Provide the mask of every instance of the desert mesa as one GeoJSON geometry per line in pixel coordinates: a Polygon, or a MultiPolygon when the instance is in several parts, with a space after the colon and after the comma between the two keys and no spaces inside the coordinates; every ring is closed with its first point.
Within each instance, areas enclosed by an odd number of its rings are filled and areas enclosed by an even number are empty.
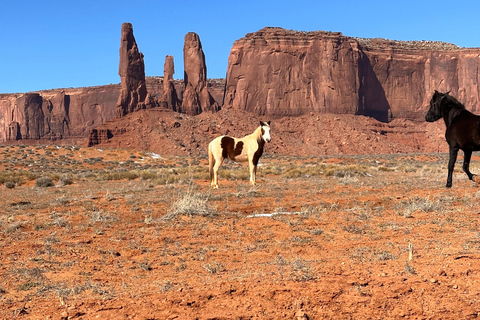
{"type": "Polygon", "coordinates": [[[164,77],[145,77],[143,56],[133,34],[133,25],[124,22],[121,29],[119,69],[121,84],[80,88],[56,89],[25,93],[0,94],[0,141],[7,144],[74,144],[147,149],[159,153],[185,155],[206,153],[206,144],[218,134],[244,135],[252,130],[260,120],[272,120],[272,145],[269,152],[297,155],[418,152],[444,152],[442,123],[428,124],[424,122],[428,102],[434,90],[448,91],[473,112],[477,112],[480,97],[479,82],[480,48],[462,48],[450,43],[427,41],[403,41],[347,37],[338,32],[305,32],[266,27],[234,42],[230,52],[225,79],[208,79],[204,55],[199,35],[191,31],[185,36],[184,53],[184,80],[174,80],[174,56],[165,56],[164,77]]]}

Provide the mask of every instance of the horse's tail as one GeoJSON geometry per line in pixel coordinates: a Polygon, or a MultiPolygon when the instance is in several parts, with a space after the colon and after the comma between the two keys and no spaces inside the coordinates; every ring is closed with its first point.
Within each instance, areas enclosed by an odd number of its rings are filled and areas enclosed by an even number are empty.
{"type": "Polygon", "coordinates": [[[208,151],[209,167],[210,179],[212,182],[213,178],[213,168],[215,164],[215,158],[212,151],[212,144],[211,142],[208,146],[208,151]]]}

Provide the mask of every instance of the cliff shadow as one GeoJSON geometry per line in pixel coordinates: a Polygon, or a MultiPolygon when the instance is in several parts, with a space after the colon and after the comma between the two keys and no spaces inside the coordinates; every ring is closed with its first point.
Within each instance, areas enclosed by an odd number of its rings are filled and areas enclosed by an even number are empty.
{"type": "Polygon", "coordinates": [[[388,122],[391,118],[391,107],[388,101],[383,87],[376,74],[369,58],[365,53],[363,55],[359,69],[359,77],[360,81],[359,92],[359,108],[357,114],[372,117],[381,122],[388,122]]]}

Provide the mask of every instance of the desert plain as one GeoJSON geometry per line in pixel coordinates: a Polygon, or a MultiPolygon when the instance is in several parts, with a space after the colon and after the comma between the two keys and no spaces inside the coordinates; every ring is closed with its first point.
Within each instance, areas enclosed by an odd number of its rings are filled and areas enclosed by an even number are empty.
{"type": "MultiPolygon", "coordinates": [[[[206,156],[169,156],[126,149],[16,145],[0,147],[0,319],[361,319],[471,319],[480,315],[480,273],[480,188],[461,171],[461,156],[454,172],[453,188],[445,189],[447,153],[320,156],[283,156],[266,153],[260,160],[256,186],[248,185],[248,169],[230,162],[221,167],[218,191],[210,188],[206,156]]],[[[471,166],[474,173],[480,173],[480,158],[474,155],[471,166]]]]}

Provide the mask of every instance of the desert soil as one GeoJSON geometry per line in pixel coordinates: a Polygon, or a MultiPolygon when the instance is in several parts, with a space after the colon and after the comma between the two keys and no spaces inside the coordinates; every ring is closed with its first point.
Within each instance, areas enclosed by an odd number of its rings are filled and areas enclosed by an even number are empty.
{"type": "MultiPolygon", "coordinates": [[[[207,162],[204,156],[172,157],[123,149],[12,146],[0,148],[0,189],[0,319],[369,319],[474,319],[480,314],[480,223],[480,190],[475,182],[469,181],[457,163],[452,189],[445,188],[447,155],[442,153],[350,156],[290,157],[266,154],[260,161],[257,186],[249,186],[247,168],[230,163],[221,168],[220,190],[209,189],[207,162]]],[[[480,172],[479,157],[472,159],[472,172],[480,172]]]]}

